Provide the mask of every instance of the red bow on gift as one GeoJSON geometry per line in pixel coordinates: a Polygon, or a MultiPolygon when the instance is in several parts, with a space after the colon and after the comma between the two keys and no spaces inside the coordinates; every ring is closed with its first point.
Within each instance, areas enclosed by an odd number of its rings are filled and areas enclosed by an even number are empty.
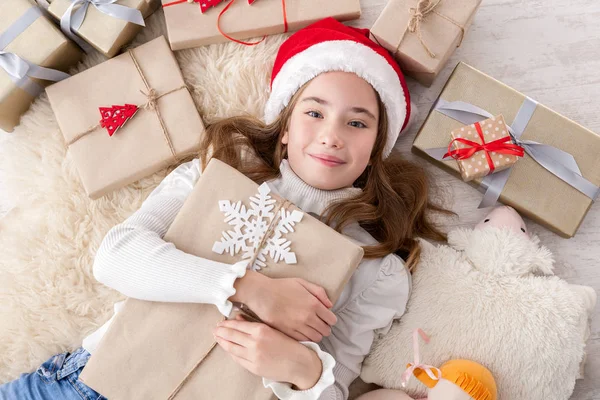
{"type": "MultiPolygon", "coordinates": [[[[199,3],[201,12],[203,13],[207,11],[209,8],[214,7],[218,5],[224,1],[225,0],[177,0],[172,2],[164,4],[163,7],[187,2],[192,3],[192,2],[199,3]]],[[[258,0],[248,0],[248,4],[253,4],[253,3],[258,0]]]]}
{"type": "Polygon", "coordinates": [[[461,160],[470,158],[476,153],[480,151],[484,151],[490,170],[490,174],[494,171],[495,167],[492,159],[489,153],[494,152],[522,157],[524,156],[524,149],[520,146],[512,143],[508,144],[511,140],[510,135],[497,140],[487,143],[485,141],[481,126],[479,122],[474,124],[482,143],[481,144],[464,138],[457,138],[451,141],[448,147],[448,152],[442,157],[445,158],[449,156],[457,160],[461,160]],[[456,141],[472,147],[451,150],[452,144],[456,141]]]}

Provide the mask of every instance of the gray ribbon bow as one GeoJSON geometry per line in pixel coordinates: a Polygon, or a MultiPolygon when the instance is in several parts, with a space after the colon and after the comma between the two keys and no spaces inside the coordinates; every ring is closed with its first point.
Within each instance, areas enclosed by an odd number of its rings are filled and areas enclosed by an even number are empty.
{"type": "Polygon", "coordinates": [[[143,26],[145,26],[143,16],[139,10],[130,8],[119,4],[113,4],[118,0],[70,0],[71,4],[61,18],[60,22],[61,30],[87,52],[92,48],[74,33],[81,27],[90,4],[94,6],[97,10],[107,15],[143,26]]]}
{"type": "Polygon", "coordinates": [[[16,85],[35,97],[44,89],[38,84],[29,78],[37,78],[56,82],[68,78],[70,75],[60,71],[48,68],[38,66],[24,59],[13,53],[4,50],[10,43],[34,22],[38,18],[42,15],[40,9],[36,7],[31,7],[4,32],[0,36],[0,68],[6,72],[16,85]]]}
{"type": "MultiPolygon", "coordinates": [[[[547,170],[594,201],[600,192],[600,188],[583,177],[574,157],[570,154],[560,149],[533,141],[520,139],[536,108],[538,103],[533,99],[526,97],[512,124],[508,129],[512,139],[518,145],[524,148],[525,152],[547,170]]],[[[493,117],[489,112],[469,103],[460,101],[448,102],[440,97],[432,109],[465,124],[472,124],[493,117]]],[[[510,168],[487,176],[482,180],[481,185],[485,190],[484,196],[478,208],[494,206],[498,199],[510,175],[510,168]]],[[[437,160],[443,160],[448,148],[444,147],[424,150],[428,155],[437,160]]]]}

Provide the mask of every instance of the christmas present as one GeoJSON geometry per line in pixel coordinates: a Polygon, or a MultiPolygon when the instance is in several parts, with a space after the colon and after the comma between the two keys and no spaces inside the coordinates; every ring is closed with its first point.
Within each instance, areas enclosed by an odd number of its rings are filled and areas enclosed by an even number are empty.
{"type": "Polygon", "coordinates": [[[411,76],[424,85],[429,86],[445,65],[456,48],[460,46],[480,4],[482,0],[390,0],[371,29],[372,38],[393,53],[405,74],[411,76]]]}
{"type": "Polygon", "coordinates": [[[450,172],[459,175],[459,168],[455,160],[443,161],[448,148],[448,136],[443,132],[449,132],[466,124],[471,124],[501,114],[507,119],[510,134],[514,142],[525,150],[525,156],[511,167],[483,178],[475,178],[470,182],[485,192],[481,207],[493,206],[498,200],[564,237],[573,237],[598,193],[600,181],[600,137],[592,132],[541,104],[464,63],[458,63],[417,135],[412,147],[412,151],[450,172]]]}
{"type": "MultiPolygon", "coordinates": [[[[272,278],[298,277],[322,286],[334,304],[363,257],[363,248],[310,215],[304,213],[288,201],[271,192],[267,184],[258,185],[230,166],[214,158],[208,165],[165,236],[165,240],[172,242],[179,250],[221,263],[233,263],[248,259],[248,266],[272,278]]],[[[276,398],[270,389],[264,387],[261,378],[252,374],[236,363],[214,341],[212,330],[224,317],[214,305],[148,302],[129,298],[108,329],[79,378],[95,390],[112,400],[163,399],[271,400],[276,398]],[[226,386],[221,382],[234,382],[226,386]]]]}
{"type": "Polygon", "coordinates": [[[69,37],[87,51],[91,46],[110,58],[116,55],[122,47],[130,42],[145,25],[144,20],[160,6],[160,0],[51,0],[47,9],[49,13],[59,20],[62,31],[69,37]]]}
{"type": "Polygon", "coordinates": [[[162,0],[170,45],[173,50],[177,50],[224,42],[231,40],[248,44],[256,44],[261,42],[244,42],[240,40],[258,36],[270,35],[298,30],[326,17],[333,17],[340,21],[357,19],[361,16],[360,0],[330,0],[326,1],[312,0],[213,0],[188,2],[188,0],[162,0]]]}
{"type": "Polygon", "coordinates": [[[162,36],[147,43],[47,88],[49,100],[68,147],[68,152],[75,162],[84,187],[88,195],[93,199],[138,180],[197,152],[204,127],[191,96],[185,84],[177,63],[165,40],[162,36]]]}
{"type": "Polygon", "coordinates": [[[457,160],[460,172],[464,181],[467,182],[475,178],[486,176],[491,173],[502,171],[512,166],[524,153],[523,148],[512,143],[508,128],[502,115],[479,122],[458,128],[449,133],[452,139],[445,157],[451,157],[457,160]]]}
{"type": "Polygon", "coordinates": [[[54,81],[58,81],[69,76],[64,71],[79,61],[81,54],[80,50],[72,43],[43,15],[40,9],[31,4],[26,0],[2,0],[0,4],[0,129],[10,132],[19,122],[20,117],[29,107],[34,98],[44,90],[44,86],[54,81]]]}

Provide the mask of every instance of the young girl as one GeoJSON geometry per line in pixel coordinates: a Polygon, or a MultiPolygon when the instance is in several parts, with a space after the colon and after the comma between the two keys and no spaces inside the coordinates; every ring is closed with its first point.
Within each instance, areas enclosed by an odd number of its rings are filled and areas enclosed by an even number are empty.
{"type": "MultiPolygon", "coordinates": [[[[428,220],[428,212],[441,210],[428,202],[427,181],[424,171],[403,159],[392,149],[401,130],[406,126],[410,115],[410,100],[402,72],[388,52],[368,39],[368,31],[347,27],[329,17],[297,32],[281,45],[273,70],[270,97],[266,105],[265,123],[250,117],[231,117],[208,127],[198,158],[179,166],[160,183],[135,214],[109,231],[98,251],[94,265],[94,278],[129,297],[151,301],[212,303],[227,317],[234,301],[244,303],[265,322],[258,323],[236,318],[222,322],[214,331],[218,344],[240,365],[261,378],[279,399],[348,399],[348,385],[357,377],[376,335],[387,333],[394,319],[403,316],[411,285],[409,269],[418,261],[420,250],[415,238],[419,236],[440,240],[444,237],[428,220]],[[273,191],[365,247],[365,257],[334,305],[321,287],[299,279],[274,279],[248,269],[245,261],[216,268],[206,260],[183,252],[162,239],[212,155],[230,164],[259,184],[266,181],[273,191]],[[407,265],[397,256],[396,252],[407,255],[407,265]]],[[[33,372],[0,387],[0,399],[105,399],[77,378],[113,319],[85,339],[78,350],[55,355],[33,372]]],[[[114,312],[118,314],[121,303],[116,303],[114,312]]]]}

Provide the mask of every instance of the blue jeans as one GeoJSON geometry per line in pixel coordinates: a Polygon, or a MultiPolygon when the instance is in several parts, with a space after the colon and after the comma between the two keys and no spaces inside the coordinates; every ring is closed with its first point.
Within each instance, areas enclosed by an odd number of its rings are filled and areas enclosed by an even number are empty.
{"type": "Polygon", "coordinates": [[[45,362],[33,373],[24,373],[17,379],[0,386],[0,400],[108,400],[78,380],[80,374],[91,355],[82,346],[72,353],[67,352],[55,355],[45,362]]]}

